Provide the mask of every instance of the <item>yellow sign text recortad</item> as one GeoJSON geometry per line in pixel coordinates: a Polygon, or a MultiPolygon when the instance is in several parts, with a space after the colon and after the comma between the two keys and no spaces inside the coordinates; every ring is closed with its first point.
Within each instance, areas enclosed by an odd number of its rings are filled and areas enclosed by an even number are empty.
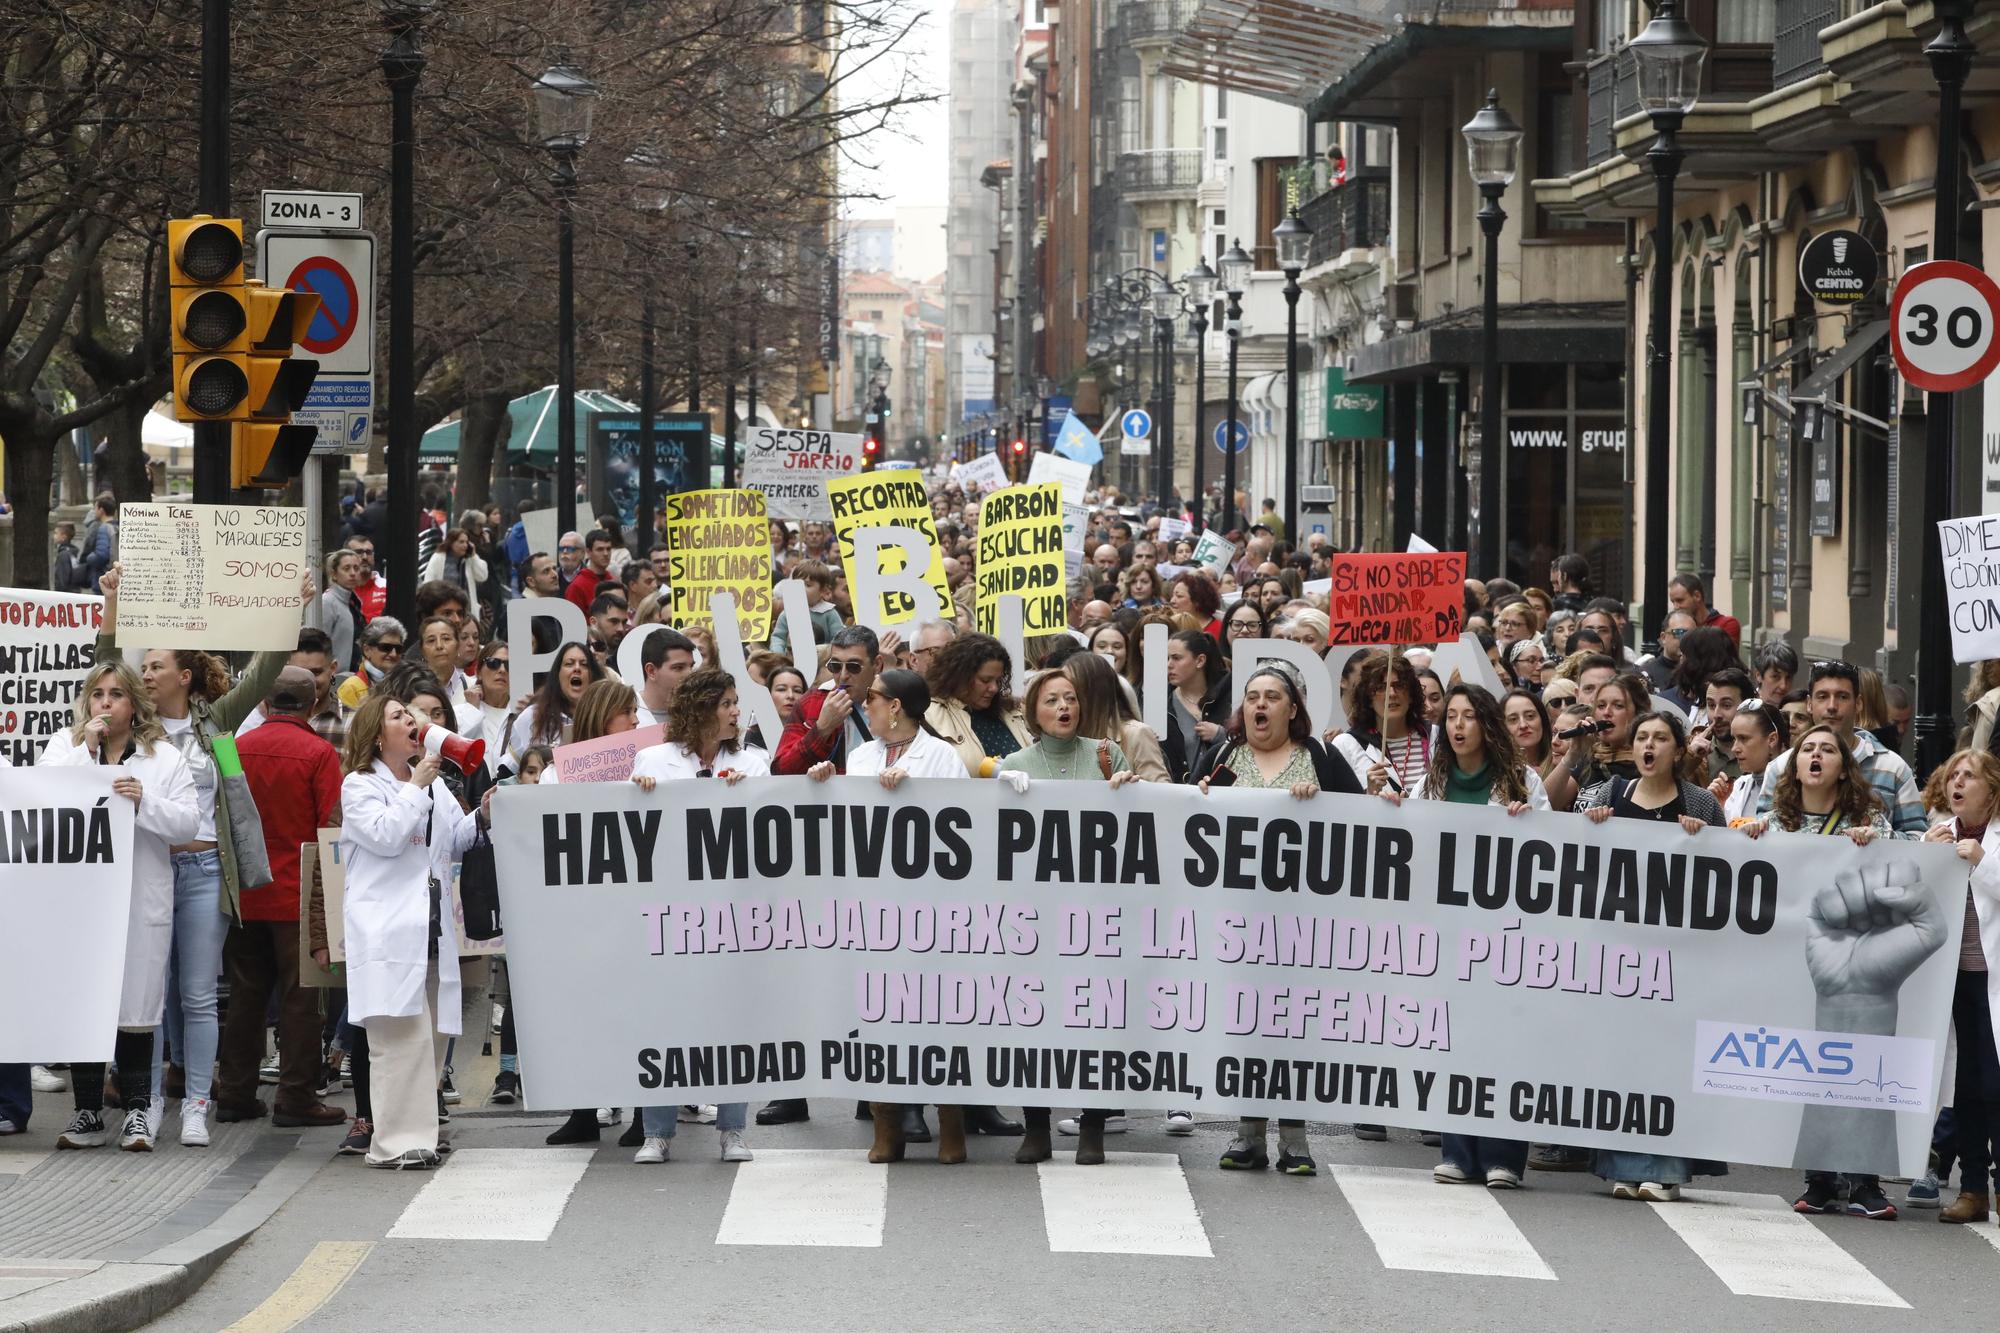
{"type": "MultiPolygon", "coordinates": [[[[826,487],[836,539],[849,584],[858,598],[860,585],[855,560],[855,534],[862,528],[898,526],[916,530],[930,543],[931,559],[923,579],[936,591],[942,614],[948,615],[952,596],[943,570],[942,555],[927,495],[920,473],[913,469],[893,469],[826,481],[826,487]]],[[[878,619],[883,626],[913,621],[917,611],[911,598],[901,592],[883,591],[878,619]]],[[[880,554],[879,572],[899,572],[904,564],[901,552],[887,547],[880,554]]],[[[857,608],[857,618],[867,619],[857,608]]]]}

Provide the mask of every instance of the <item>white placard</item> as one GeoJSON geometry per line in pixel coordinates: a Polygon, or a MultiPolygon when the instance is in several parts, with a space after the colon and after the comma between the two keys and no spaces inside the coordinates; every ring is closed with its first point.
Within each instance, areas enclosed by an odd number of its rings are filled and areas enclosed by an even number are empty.
{"type": "Polygon", "coordinates": [[[748,430],[740,485],[764,492],[768,517],[801,521],[830,522],[831,512],[825,489],[827,481],[859,474],[863,462],[862,436],[807,429],[756,427],[748,430]]]}
{"type": "Polygon", "coordinates": [[[1091,465],[1048,452],[1037,452],[1032,455],[1027,484],[1055,481],[1062,483],[1064,503],[1071,505],[1085,505],[1090,479],[1091,465]]]}
{"type": "Polygon", "coordinates": [[[72,768],[0,768],[0,809],[7,817],[0,829],[0,903],[4,903],[5,927],[0,930],[0,1011],[9,1016],[0,1026],[0,1063],[101,1062],[110,1058],[118,1026],[131,902],[135,803],[111,791],[118,768],[72,768]]]}
{"type": "Polygon", "coordinates": [[[1953,660],[1959,663],[1972,663],[2000,657],[2000,513],[1941,521],[1938,526],[1947,588],[1953,660]]]}
{"type": "Polygon", "coordinates": [[[0,588],[0,766],[31,767],[50,737],[73,724],[73,703],[94,660],[94,645],[101,628],[103,599],[95,595],[47,592],[17,588],[0,588]]]}
{"type": "Polygon", "coordinates": [[[301,582],[307,570],[307,516],[304,508],[166,503],[124,504],[119,510],[119,550],[122,576],[119,588],[117,635],[122,646],[143,648],[193,646],[209,651],[295,649],[301,618],[301,582]]]}
{"type": "Polygon", "coordinates": [[[1203,533],[1193,553],[1194,564],[1219,575],[1236,556],[1237,546],[1223,537],[1216,530],[1210,529],[1203,533]]]}
{"type": "Polygon", "coordinates": [[[996,453],[983,453],[969,461],[959,464],[951,479],[970,497],[977,497],[1012,484],[1005,465],[996,453]]]}

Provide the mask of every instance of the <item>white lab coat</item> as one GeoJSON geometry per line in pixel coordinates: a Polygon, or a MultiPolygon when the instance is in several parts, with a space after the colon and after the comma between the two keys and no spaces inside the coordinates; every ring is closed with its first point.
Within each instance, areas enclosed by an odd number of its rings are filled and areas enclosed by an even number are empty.
{"type": "MultiPolygon", "coordinates": [[[[632,777],[652,777],[661,781],[697,778],[703,766],[698,755],[679,742],[670,741],[640,750],[635,762],[632,777]]],[[[746,777],[762,777],[771,775],[768,753],[761,749],[739,745],[734,751],[718,753],[712,771],[739,771],[746,777]]],[[[552,773],[552,769],[544,774],[545,782],[552,773]]]]}
{"type": "Polygon", "coordinates": [[[849,776],[877,776],[890,767],[900,768],[909,778],[968,778],[969,774],[956,748],[940,738],[920,730],[909,746],[894,765],[885,764],[886,746],[880,738],[865,743],[850,754],[844,771],[849,776]]]}
{"type": "MultiPolygon", "coordinates": [[[[2000,821],[1991,822],[1982,841],[1983,858],[1972,870],[1970,883],[1973,905],[1979,926],[1980,942],[1987,966],[1986,986],[1989,1012],[1996,1024],[1995,1032],[2000,1032],[2000,821]]],[[[1962,920],[1962,906],[1955,912],[1946,912],[1955,925],[1962,920]]],[[[1958,934],[1955,929],[1951,934],[1949,948],[1956,952],[1958,934]]],[[[1951,1096],[1951,1084],[1945,1084],[1945,1096],[1951,1096]]],[[[1953,829],[1956,834],[1957,822],[1954,818],[1953,829]]]]}
{"type": "MultiPolygon", "coordinates": [[[[163,1014],[166,975],[172,940],[174,881],[171,847],[193,840],[199,826],[198,797],[192,774],[180,752],[165,740],[155,743],[149,755],[139,746],[120,767],[141,783],[142,795],[135,816],[132,893],[128,917],[128,933],[118,1022],[121,1028],[141,1029],[159,1027],[163,1014]]],[[[52,737],[37,760],[38,766],[91,766],[96,762],[89,751],[73,743],[66,729],[52,737]]]]}
{"type": "MultiPolygon", "coordinates": [[[[449,886],[452,864],[476,840],[476,817],[466,814],[441,778],[424,790],[397,779],[379,758],[370,771],[350,774],[343,780],[341,841],[345,863],[344,920],[349,1020],[358,1024],[372,1017],[414,1017],[422,1014],[430,945],[429,878],[449,886]]],[[[438,976],[437,1031],[458,1036],[462,1026],[459,971],[454,938],[445,933],[437,955],[438,976]]]]}

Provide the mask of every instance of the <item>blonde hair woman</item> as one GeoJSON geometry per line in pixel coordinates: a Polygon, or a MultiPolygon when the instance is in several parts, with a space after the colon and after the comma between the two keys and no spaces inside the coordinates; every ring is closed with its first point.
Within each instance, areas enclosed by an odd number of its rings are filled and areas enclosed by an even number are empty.
{"type": "MultiPolygon", "coordinates": [[[[166,971],[173,933],[175,875],[170,848],[193,839],[199,823],[198,792],[186,760],[170,742],[139,677],[121,660],[102,661],[88,673],[76,701],[72,728],[51,738],[37,761],[41,767],[107,766],[119,769],[111,790],[136,806],[127,938],[115,1050],[119,1094],[127,1110],[118,1145],[126,1151],[151,1152],[156,1131],[150,1094],[154,1036],[164,1012],[166,971]]],[[[57,1141],[57,1148],[78,1149],[103,1147],[110,1137],[103,1120],[105,1068],[102,1064],[74,1064],[71,1073],[75,1114],[57,1141]]]]}

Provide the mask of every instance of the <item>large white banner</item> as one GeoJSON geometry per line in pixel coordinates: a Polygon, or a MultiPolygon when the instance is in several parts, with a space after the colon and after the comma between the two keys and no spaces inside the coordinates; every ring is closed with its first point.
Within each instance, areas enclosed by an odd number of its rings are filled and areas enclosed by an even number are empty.
{"type": "Polygon", "coordinates": [[[130,799],[112,794],[113,768],[0,769],[0,1015],[0,1063],[101,1062],[111,1059],[118,1022],[131,892],[134,807],[130,799]]]}
{"type": "Polygon", "coordinates": [[[39,591],[19,588],[0,588],[0,766],[31,767],[50,736],[72,723],[74,701],[94,660],[94,645],[101,628],[103,600],[100,596],[39,591]]]}
{"type": "Polygon", "coordinates": [[[951,1103],[1156,1108],[1346,1120],[1786,1166],[1906,1174],[1922,1171],[1930,1137],[1968,873],[1947,847],[1898,842],[1858,849],[1844,837],[1703,831],[1455,805],[1148,785],[1037,783],[1022,797],[1000,784],[913,782],[890,794],[865,779],[677,783],[648,795],[626,785],[503,788],[494,825],[520,1042],[539,1106],[642,1105],[814,1095],[951,1103]]]}

